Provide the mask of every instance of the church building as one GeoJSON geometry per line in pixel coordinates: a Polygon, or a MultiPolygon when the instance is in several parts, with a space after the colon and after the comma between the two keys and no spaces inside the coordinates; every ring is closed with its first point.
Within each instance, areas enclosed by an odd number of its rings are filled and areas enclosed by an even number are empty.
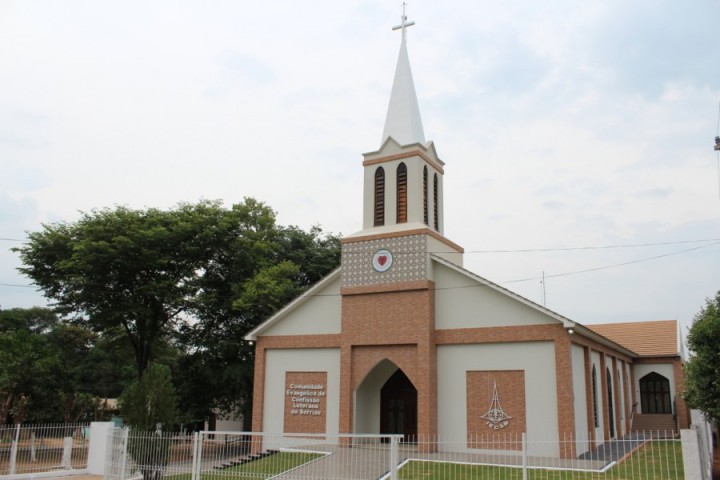
{"type": "Polygon", "coordinates": [[[584,326],[463,268],[463,248],[444,236],[443,198],[445,166],[433,142],[425,140],[406,44],[407,17],[402,16],[400,49],[380,148],[363,155],[364,182],[361,230],[342,239],[341,266],[247,335],[245,339],[256,342],[252,431],[276,433],[401,433],[408,442],[443,439],[461,443],[463,448],[473,449],[476,436],[519,434],[556,444],[550,453],[557,456],[575,456],[637,428],[687,428],[689,416],[681,396],[683,350],[676,321],[668,321],[584,326]],[[556,446],[562,439],[584,439],[568,452],[556,446]]]}

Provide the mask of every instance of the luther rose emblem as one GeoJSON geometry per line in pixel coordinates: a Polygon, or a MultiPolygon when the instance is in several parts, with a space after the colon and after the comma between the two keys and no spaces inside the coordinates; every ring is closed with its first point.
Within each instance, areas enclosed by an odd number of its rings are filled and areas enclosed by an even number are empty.
{"type": "Polygon", "coordinates": [[[376,252],[373,257],[372,261],[373,267],[376,271],[381,273],[386,271],[390,269],[393,263],[393,257],[391,252],[385,249],[381,249],[376,252]]]}

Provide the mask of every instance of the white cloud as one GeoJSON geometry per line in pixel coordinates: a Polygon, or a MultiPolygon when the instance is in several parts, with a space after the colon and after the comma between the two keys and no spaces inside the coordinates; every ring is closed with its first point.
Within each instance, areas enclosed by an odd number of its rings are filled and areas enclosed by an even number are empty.
{"type": "MultiPolygon", "coordinates": [[[[77,219],[77,212],[116,205],[164,207],[205,198],[235,202],[252,195],[277,209],[281,224],[316,225],[347,234],[361,228],[361,153],[378,148],[400,36],[389,28],[399,22],[400,6],[377,0],[297,2],[106,2],[32,2],[8,1],[0,3],[0,185],[4,194],[0,201],[0,238],[39,229],[41,222],[77,219]]],[[[720,59],[714,25],[720,11],[717,2],[606,2],[592,5],[556,0],[542,3],[461,1],[450,8],[435,2],[410,3],[409,16],[418,23],[408,31],[410,56],[427,138],[433,139],[447,166],[445,181],[446,235],[469,250],[600,245],[719,237],[717,169],[712,149],[720,89],[716,72],[720,59]]],[[[690,317],[716,289],[717,247],[599,272],[549,279],[550,307],[581,321],[690,317]]],[[[499,282],[608,265],[662,253],[662,248],[549,255],[467,254],[467,265],[479,274],[499,282]]],[[[0,289],[2,307],[37,303],[28,289],[0,289]]],[[[17,258],[0,254],[0,283],[27,283],[15,273],[17,258]]],[[[540,299],[537,281],[506,285],[536,301],[540,299]]]]}

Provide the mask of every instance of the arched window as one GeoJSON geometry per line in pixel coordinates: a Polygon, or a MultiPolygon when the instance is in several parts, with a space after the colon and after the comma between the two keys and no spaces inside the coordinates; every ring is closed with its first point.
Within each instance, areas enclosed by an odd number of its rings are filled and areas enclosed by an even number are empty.
{"type": "Polygon", "coordinates": [[[407,222],[407,168],[404,163],[400,163],[397,169],[396,175],[397,177],[397,189],[396,193],[397,195],[397,223],[403,223],[407,222]]]}
{"type": "Polygon", "coordinates": [[[668,414],[672,413],[672,409],[669,380],[662,375],[655,372],[651,372],[640,379],[639,381],[642,413],[661,414],[668,414]]]}
{"type": "Polygon", "coordinates": [[[379,167],[375,172],[374,211],[374,226],[384,226],[385,212],[384,208],[385,204],[385,175],[383,167],[379,167]]]}
{"type": "Polygon", "coordinates": [[[613,386],[612,375],[608,366],[606,369],[607,392],[608,400],[608,418],[609,422],[610,438],[615,438],[615,420],[614,416],[613,393],[613,386]]]}
{"type": "Polygon", "coordinates": [[[434,218],[434,226],[435,230],[439,230],[439,214],[438,200],[439,196],[438,189],[438,177],[436,172],[433,180],[434,212],[433,210],[434,218]]]}
{"type": "Polygon", "coordinates": [[[423,208],[424,222],[427,226],[429,224],[428,211],[428,173],[427,166],[423,166],[423,208]]]}
{"type": "Polygon", "coordinates": [[[593,365],[592,372],[592,401],[594,424],[596,429],[599,425],[598,415],[597,394],[597,375],[595,365],[593,365]]]}

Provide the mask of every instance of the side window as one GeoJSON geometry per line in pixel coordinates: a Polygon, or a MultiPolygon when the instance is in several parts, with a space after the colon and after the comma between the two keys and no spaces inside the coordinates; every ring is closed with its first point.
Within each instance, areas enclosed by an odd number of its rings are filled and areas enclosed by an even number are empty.
{"type": "Polygon", "coordinates": [[[597,375],[595,365],[593,365],[592,372],[592,402],[594,421],[594,425],[596,428],[599,427],[598,417],[597,400],[597,375]]]}

